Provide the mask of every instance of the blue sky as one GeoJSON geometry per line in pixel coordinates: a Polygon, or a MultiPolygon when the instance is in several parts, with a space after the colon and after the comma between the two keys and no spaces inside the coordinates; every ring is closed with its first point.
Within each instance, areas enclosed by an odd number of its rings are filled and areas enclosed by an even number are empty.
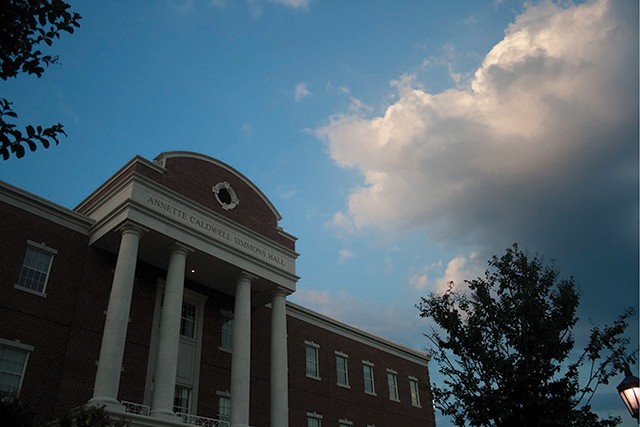
{"type": "MultiPolygon", "coordinates": [[[[71,2],[83,17],[82,27],[74,36],[63,36],[51,49],[61,60],[38,79],[26,75],[0,84],[1,95],[13,101],[21,124],[62,122],[69,136],[57,147],[4,162],[0,167],[1,179],[71,208],[137,153],[151,160],[162,151],[190,150],[216,157],[240,170],[265,192],[283,214],[282,227],[299,237],[298,291],[289,299],[414,348],[427,344],[421,334],[429,327],[413,307],[423,295],[443,289],[443,283],[479,276],[491,255],[500,254],[512,243],[555,260],[565,276],[574,276],[582,291],[578,337],[594,323],[609,322],[627,306],[638,307],[638,5],[634,0],[571,2],[469,1],[447,2],[426,1],[222,0],[169,0],[163,1],[71,2]]],[[[611,385],[602,388],[593,406],[620,414],[631,425],[611,385]]],[[[637,316],[628,334],[637,348],[637,316]]],[[[437,381],[436,365],[430,369],[437,381]]]]}

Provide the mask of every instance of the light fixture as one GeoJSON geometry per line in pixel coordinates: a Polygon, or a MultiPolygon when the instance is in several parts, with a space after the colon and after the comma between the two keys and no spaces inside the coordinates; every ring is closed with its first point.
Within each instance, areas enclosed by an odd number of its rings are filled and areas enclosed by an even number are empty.
{"type": "Polygon", "coordinates": [[[625,377],[617,387],[617,389],[621,397],[630,413],[635,419],[639,420],[640,384],[640,379],[632,374],[628,364],[625,364],[625,377]]]}

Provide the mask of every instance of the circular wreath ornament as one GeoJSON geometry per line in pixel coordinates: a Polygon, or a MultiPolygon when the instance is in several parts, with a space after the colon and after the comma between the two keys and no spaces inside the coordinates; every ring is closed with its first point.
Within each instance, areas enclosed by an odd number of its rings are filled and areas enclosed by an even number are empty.
{"type": "Polygon", "coordinates": [[[228,182],[221,182],[213,186],[213,192],[218,202],[224,210],[230,210],[234,208],[239,205],[239,200],[235,192],[231,186],[228,182]]]}

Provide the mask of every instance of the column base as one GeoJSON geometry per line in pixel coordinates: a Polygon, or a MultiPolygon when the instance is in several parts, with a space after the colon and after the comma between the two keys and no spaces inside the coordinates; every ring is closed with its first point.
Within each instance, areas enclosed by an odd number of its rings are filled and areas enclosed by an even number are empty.
{"type": "Polygon", "coordinates": [[[87,401],[87,406],[91,406],[99,408],[103,408],[108,411],[115,412],[125,412],[124,406],[117,400],[111,397],[101,396],[96,396],[87,401]]]}

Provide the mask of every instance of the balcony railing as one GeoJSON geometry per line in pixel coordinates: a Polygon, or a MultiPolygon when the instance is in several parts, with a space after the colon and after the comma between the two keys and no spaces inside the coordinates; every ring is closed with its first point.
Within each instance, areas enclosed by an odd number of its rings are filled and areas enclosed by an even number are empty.
{"type": "Polygon", "coordinates": [[[180,413],[175,414],[182,419],[184,423],[197,426],[210,427],[230,427],[230,422],[226,421],[199,416],[191,414],[180,413]]]}
{"type": "Polygon", "coordinates": [[[149,406],[136,403],[127,401],[122,401],[120,402],[124,407],[126,412],[134,414],[136,414],[148,416],[150,415],[150,408],[149,406]]]}
{"type": "MultiPolygon", "coordinates": [[[[176,415],[181,419],[183,423],[196,426],[209,427],[230,427],[230,422],[211,418],[178,412],[176,415]]],[[[150,406],[127,401],[122,401],[120,403],[124,406],[125,412],[145,416],[150,416],[150,406]]]]}

